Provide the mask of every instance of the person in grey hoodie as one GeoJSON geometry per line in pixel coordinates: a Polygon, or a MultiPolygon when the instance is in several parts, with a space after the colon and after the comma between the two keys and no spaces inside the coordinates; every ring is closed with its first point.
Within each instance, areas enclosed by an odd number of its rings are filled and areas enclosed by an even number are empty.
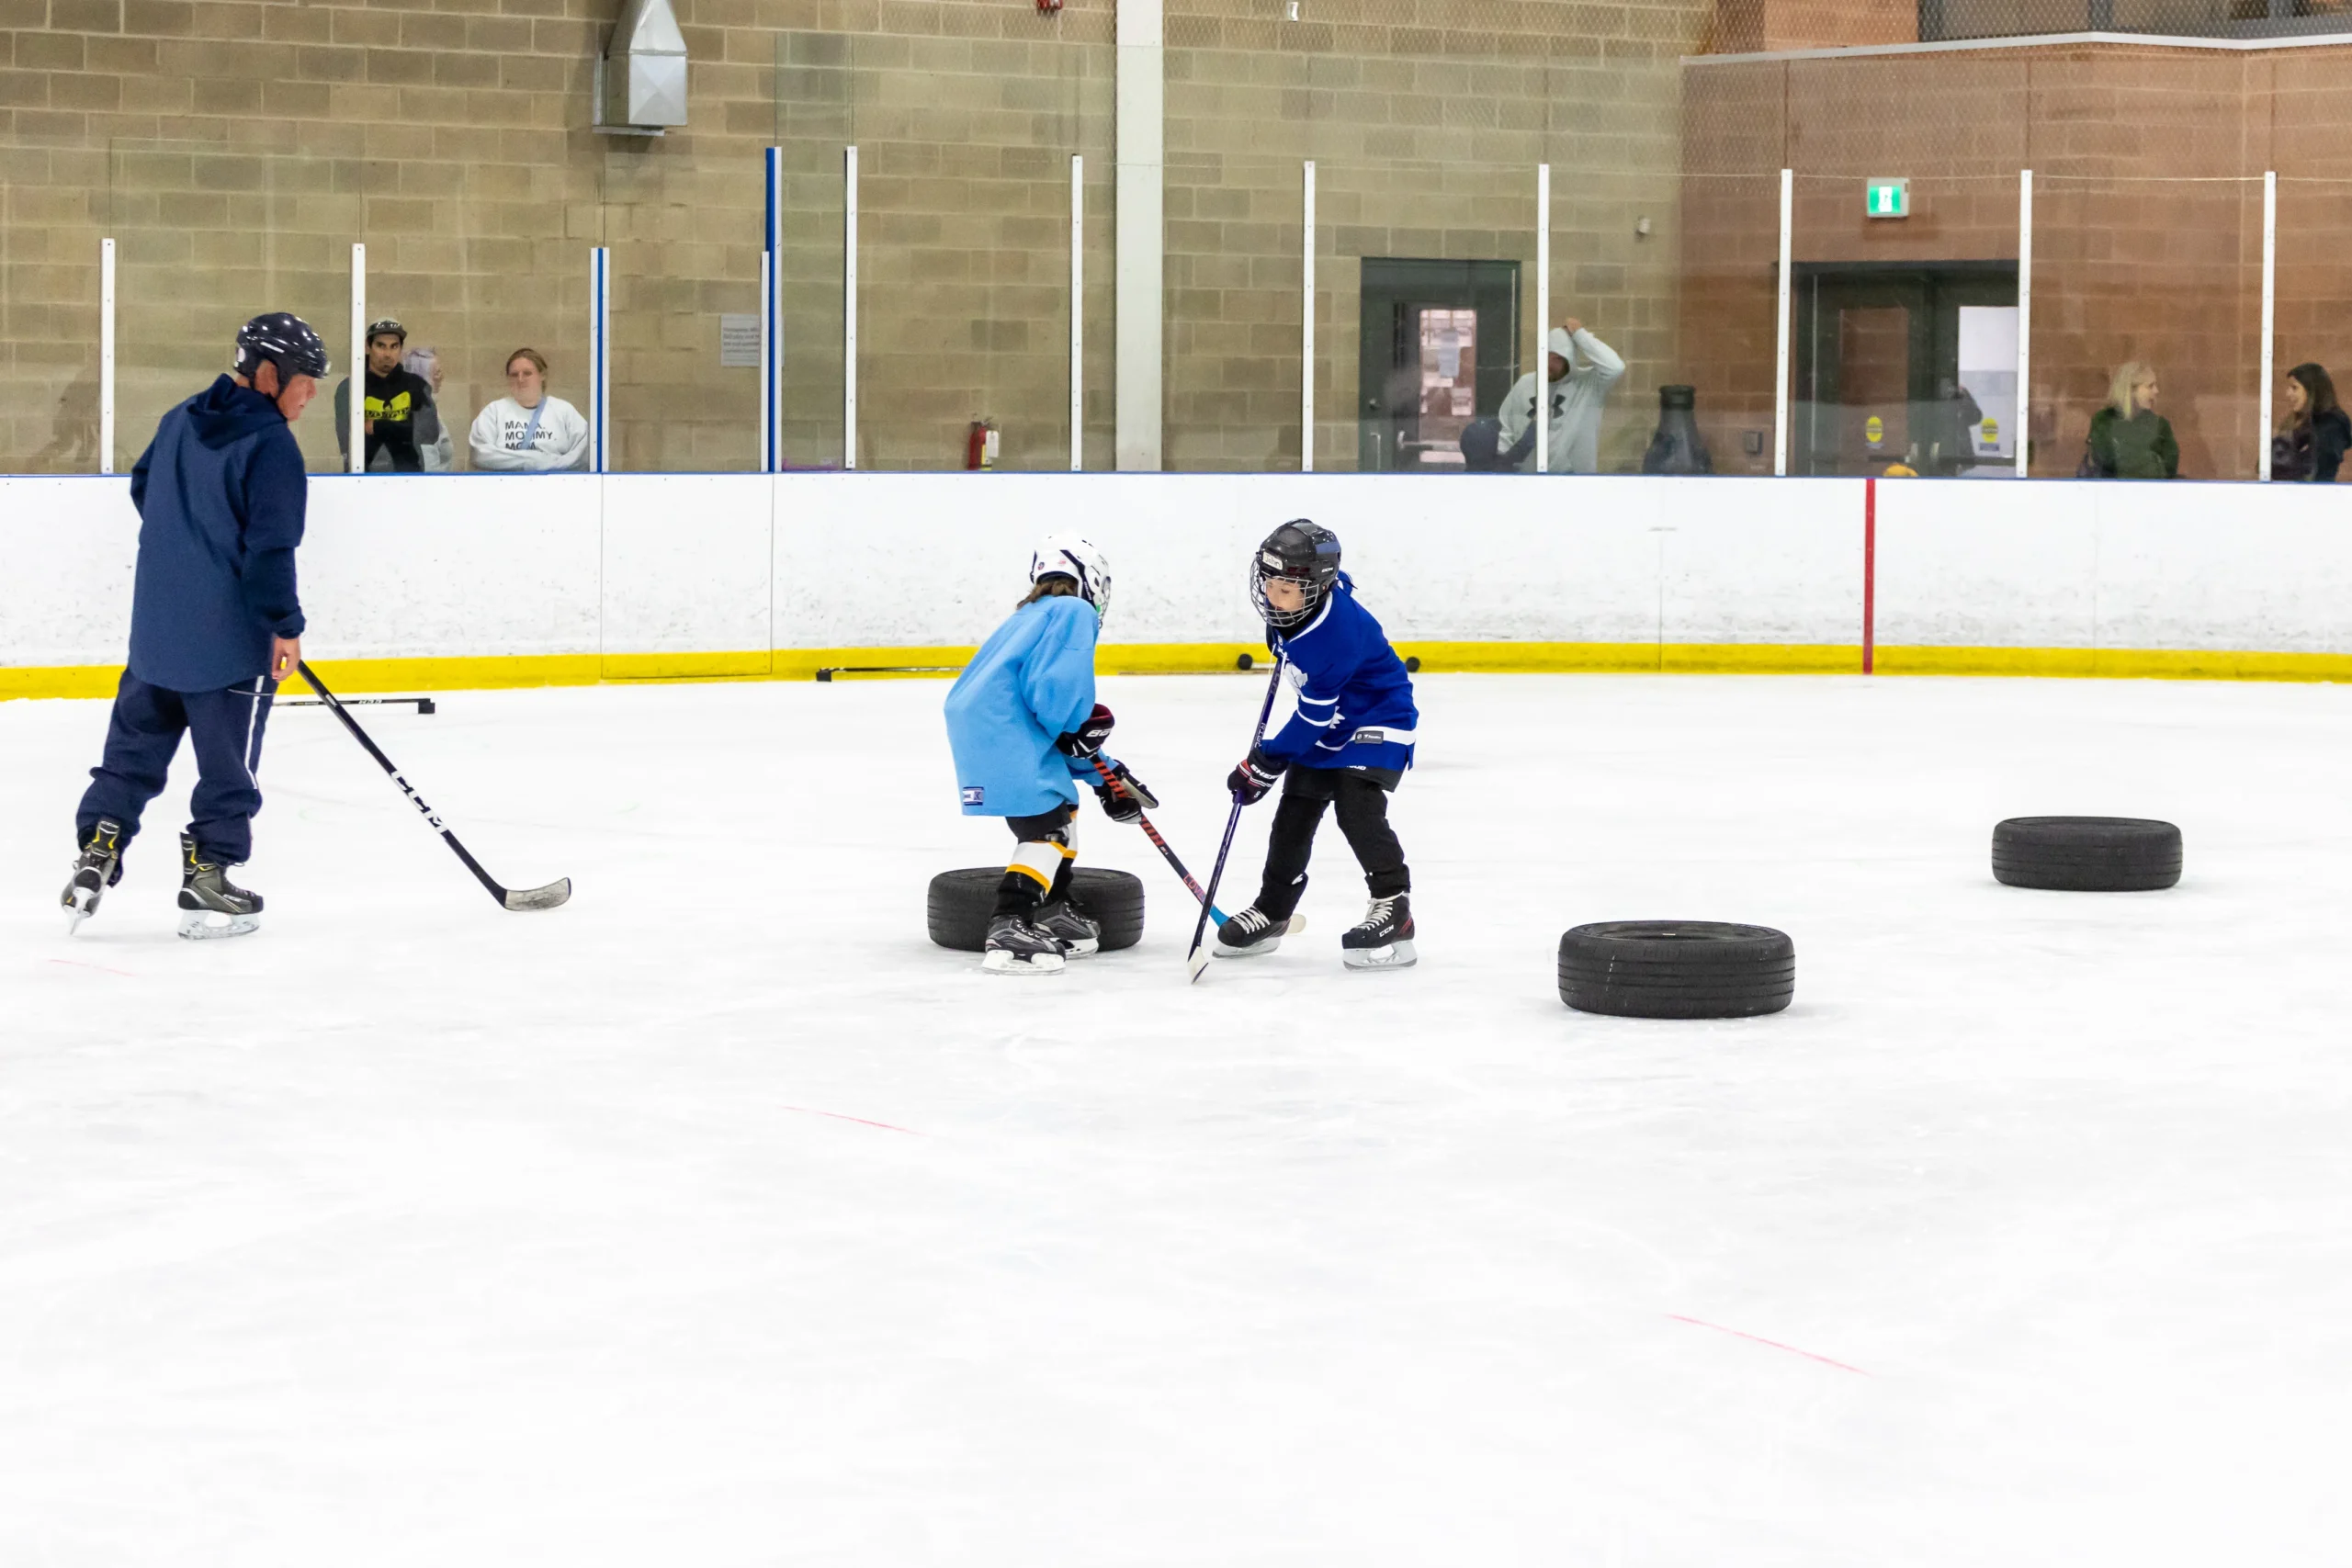
{"type": "MultiPolygon", "coordinates": [[[[1623,360],[1573,317],[1548,333],[1548,472],[1589,474],[1598,471],[1598,432],[1606,394],[1625,371],[1623,360]]],[[[1498,414],[1504,441],[1514,444],[1535,424],[1536,377],[1532,372],[1521,378],[1506,396],[1498,414]]],[[[1523,472],[1536,471],[1532,451],[1521,466],[1523,472]]]]}

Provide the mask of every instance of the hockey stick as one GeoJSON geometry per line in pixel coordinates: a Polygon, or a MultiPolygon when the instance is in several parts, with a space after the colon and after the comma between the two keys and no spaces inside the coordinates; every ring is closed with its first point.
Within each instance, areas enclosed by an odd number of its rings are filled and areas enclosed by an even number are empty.
{"type": "MultiPolygon", "coordinates": [[[[1193,876],[1146,815],[1139,810],[1137,819],[1144,832],[1220,928],[1227,918],[1215,908],[1208,895],[1193,876]]],[[[1114,785],[1114,777],[1097,757],[1092,766],[1107,786],[1114,785]]]]}
{"type": "Polygon", "coordinates": [[[507,909],[519,912],[555,908],[568,901],[572,888],[568,877],[537,888],[518,891],[509,890],[496,882],[446,826],[313,671],[305,662],[298,664],[299,672],[353,737],[383,769],[408,799],[478,880],[507,909]]]}
{"type": "MultiPolygon", "coordinates": [[[[1187,957],[1188,983],[1196,982],[1210,958],[1204,942],[1214,897],[1224,869],[1244,805],[1238,795],[1234,800],[1216,860],[1202,904],[1202,910],[1187,957]]],[[[1250,748],[1253,752],[1263,738],[1283,668],[1283,660],[1277,655],[1250,748]]]]}

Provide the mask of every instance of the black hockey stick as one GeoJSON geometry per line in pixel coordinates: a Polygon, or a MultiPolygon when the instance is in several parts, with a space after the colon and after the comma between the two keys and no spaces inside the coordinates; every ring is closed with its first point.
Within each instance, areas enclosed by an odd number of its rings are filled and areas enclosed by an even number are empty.
{"type": "MultiPolygon", "coordinates": [[[[437,711],[435,700],[430,697],[374,697],[353,699],[337,699],[345,705],[413,705],[420,716],[430,716],[437,711]]],[[[329,706],[323,700],[295,699],[272,705],[277,707],[329,706]]]]}
{"type": "Polygon", "coordinates": [[[571,896],[571,886],[568,877],[537,888],[518,891],[509,890],[496,882],[452,833],[308,665],[304,661],[297,666],[304,681],[384,771],[469,871],[506,909],[520,912],[553,908],[565,904],[571,896]]]}
{"type": "MultiPolygon", "coordinates": [[[[1215,908],[1209,896],[1189,872],[1147,816],[1138,809],[1137,821],[1145,833],[1210,916],[1222,927],[1227,917],[1215,908]]],[[[1107,786],[1114,784],[1114,777],[1098,758],[1093,761],[1093,766],[1107,786]]]]}
{"type": "MultiPolygon", "coordinates": [[[[1210,958],[1204,942],[1216,889],[1219,884],[1244,805],[1238,795],[1234,800],[1215,866],[1202,902],[1202,909],[1187,957],[1188,983],[1196,982],[1210,958]]],[[[1250,743],[1252,753],[1261,742],[1283,672],[1283,660],[1277,655],[1250,743]]]]}

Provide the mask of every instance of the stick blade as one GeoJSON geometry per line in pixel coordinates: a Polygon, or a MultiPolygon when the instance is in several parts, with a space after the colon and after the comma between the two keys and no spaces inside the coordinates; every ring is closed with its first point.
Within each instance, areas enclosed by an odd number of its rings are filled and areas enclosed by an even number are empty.
{"type": "Polygon", "coordinates": [[[540,887],[526,890],[509,890],[504,893],[502,900],[505,908],[517,913],[556,908],[567,903],[571,894],[571,881],[567,877],[540,887]]]}
{"type": "Polygon", "coordinates": [[[1187,956],[1188,984],[1196,982],[1210,962],[1212,957],[1208,945],[1204,942],[1194,947],[1187,956]]]}

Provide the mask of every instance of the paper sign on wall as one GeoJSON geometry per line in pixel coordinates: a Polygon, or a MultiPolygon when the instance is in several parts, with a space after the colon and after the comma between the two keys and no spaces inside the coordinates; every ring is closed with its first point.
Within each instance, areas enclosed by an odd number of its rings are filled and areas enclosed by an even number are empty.
{"type": "Polygon", "coordinates": [[[720,367],[745,367],[757,368],[761,361],[761,321],[757,314],[722,313],[720,317],[720,367]]]}

